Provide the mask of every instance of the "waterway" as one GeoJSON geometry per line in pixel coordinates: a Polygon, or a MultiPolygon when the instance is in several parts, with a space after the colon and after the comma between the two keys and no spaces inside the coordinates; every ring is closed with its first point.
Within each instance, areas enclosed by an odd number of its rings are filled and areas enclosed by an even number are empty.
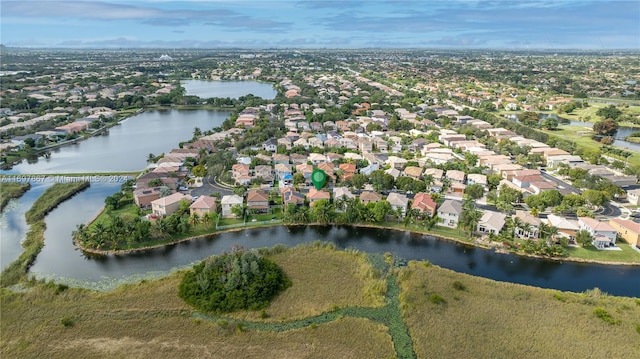
{"type": "Polygon", "coordinates": [[[49,187],[54,183],[32,183],[30,189],[19,199],[11,200],[0,216],[0,267],[4,268],[18,257],[22,253],[24,249],[21,245],[26,236],[29,226],[26,222],[25,213],[31,206],[36,199],[49,187]]]}
{"type": "MultiPolygon", "coordinates": [[[[640,151],[640,144],[635,143],[623,140],[632,133],[640,131],[640,128],[636,128],[627,126],[619,126],[617,133],[616,131],[615,139],[612,145],[615,146],[635,151],[640,151]]],[[[594,123],[572,120],[558,116],[555,114],[540,113],[540,119],[543,120],[550,117],[558,120],[559,127],[566,126],[575,126],[586,127],[590,129],[593,128],[594,123]]],[[[515,113],[511,115],[503,115],[507,118],[518,121],[518,117],[515,113]]]]}
{"type": "Polygon", "coordinates": [[[179,143],[191,139],[193,135],[194,128],[199,127],[203,132],[220,126],[231,112],[225,111],[190,110],[189,111],[169,110],[144,112],[123,121],[118,125],[109,129],[108,135],[95,136],[75,144],[62,147],[51,151],[50,158],[40,158],[34,163],[28,163],[24,161],[11,169],[0,172],[4,174],[23,174],[113,172],[134,171],[139,171],[145,168],[148,164],[146,160],[149,153],[157,155],[177,147],[179,143]]]}
{"type": "Polygon", "coordinates": [[[249,94],[266,99],[274,99],[277,94],[272,84],[249,81],[216,81],[194,80],[185,80],[180,83],[186,89],[186,95],[190,95],[197,96],[201,98],[212,98],[216,97],[221,98],[238,98],[249,94]]]}
{"type": "Polygon", "coordinates": [[[143,252],[124,255],[88,256],[74,247],[71,239],[72,223],[85,221],[92,218],[94,206],[116,188],[107,186],[100,188],[93,187],[61,205],[47,217],[46,245],[31,270],[37,278],[52,278],[72,284],[78,282],[100,287],[109,287],[149,274],[167,273],[188,266],[209,256],[229,251],[235,246],[250,248],[270,247],[277,244],[289,246],[321,240],[334,243],[339,248],[353,248],[370,253],[382,253],[389,252],[408,260],[427,260],[439,266],[461,272],[496,280],[556,289],[579,292],[596,287],[608,293],[629,296],[640,296],[640,266],[612,266],[567,262],[558,262],[498,253],[488,250],[467,246],[430,236],[402,231],[362,228],[347,226],[282,226],[223,233],[143,252]]]}

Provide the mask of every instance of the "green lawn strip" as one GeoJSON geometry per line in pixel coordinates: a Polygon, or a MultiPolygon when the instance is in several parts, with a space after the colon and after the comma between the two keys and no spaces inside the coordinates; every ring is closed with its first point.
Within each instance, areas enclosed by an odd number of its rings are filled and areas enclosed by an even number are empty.
{"type": "Polygon", "coordinates": [[[594,248],[572,247],[568,247],[569,255],[572,258],[578,258],[598,261],[607,262],[617,262],[640,263],[640,254],[625,243],[618,243],[618,247],[622,249],[621,251],[613,250],[599,250],[594,248]]]}
{"type": "Polygon", "coordinates": [[[123,214],[132,214],[137,216],[139,208],[136,204],[132,203],[133,204],[128,204],[116,210],[112,210],[109,212],[102,210],[98,216],[93,220],[89,226],[90,229],[97,224],[100,223],[106,226],[110,225],[113,217],[119,216],[123,214]]]}
{"type": "Polygon", "coordinates": [[[19,198],[31,188],[31,184],[29,182],[25,183],[15,182],[2,182],[0,185],[0,213],[6,207],[11,199],[15,199],[19,198]]]}

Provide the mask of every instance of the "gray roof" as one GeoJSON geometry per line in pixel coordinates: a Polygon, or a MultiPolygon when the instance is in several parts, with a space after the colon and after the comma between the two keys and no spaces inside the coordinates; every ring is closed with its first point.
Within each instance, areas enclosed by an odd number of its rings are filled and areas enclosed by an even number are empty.
{"type": "Polygon", "coordinates": [[[463,209],[462,206],[462,202],[448,199],[446,199],[438,209],[439,212],[446,213],[454,213],[459,215],[462,214],[463,209]]]}

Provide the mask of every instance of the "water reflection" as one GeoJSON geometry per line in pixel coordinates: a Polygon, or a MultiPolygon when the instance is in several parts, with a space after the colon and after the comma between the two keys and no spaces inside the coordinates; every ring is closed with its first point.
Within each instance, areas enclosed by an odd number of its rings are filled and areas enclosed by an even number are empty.
{"type": "Polygon", "coordinates": [[[625,266],[621,267],[589,264],[555,262],[503,254],[451,242],[434,237],[405,231],[347,226],[281,226],[250,230],[246,229],[204,237],[200,239],[146,251],[117,256],[109,255],[97,257],[77,250],[71,240],[71,234],[76,224],[86,222],[101,206],[105,197],[119,189],[119,185],[97,184],[62,204],[46,218],[45,247],[32,268],[37,277],[48,277],[53,276],[98,282],[138,276],[139,274],[167,271],[197,262],[211,255],[227,252],[238,246],[249,248],[271,247],[277,244],[289,246],[321,240],[333,243],[339,248],[352,248],[369,253],[391,253],[406,260],[427,260],[436,265],[456,271],[498,280],[571,291],[581,291],[597,287],[608,293],[631,296],[640,296],[640,267],[625,266]]]}

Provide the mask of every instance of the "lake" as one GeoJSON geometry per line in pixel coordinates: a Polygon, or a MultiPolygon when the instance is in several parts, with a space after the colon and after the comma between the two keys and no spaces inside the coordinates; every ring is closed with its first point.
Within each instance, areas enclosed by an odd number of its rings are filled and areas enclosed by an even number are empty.
{"type": "Polygon", "coordinates": [[[220,98],[238,98],[249,94],[266,99],[274,99],[277,93],[274,89],[272,84],[253,81],[217,81],[195,80],[185,80],[180,83],[186,89],[186,95],[190,95],[197,96],[204,99],[217,97],[220,98]]]}
{"type": "Polygon", "coordinates": [[[146,160],[149,153],[157,155],[178,147],[178,143],[192,139],[194,127],[200,128],[203,132],[220,126],[231,112],[225,111],[217,111],[195,110],[191,111],[166,110],[144,112],[123,121],[118,125],[109,129],[108,135],[95,136],[75,144],[62,147],[51,151],[51,156],[47,159],[41,157],[34,163],[23,162],[16,165],[11,169],[2,171],[1,174],[23,174],[113,172],[139,171],[145,168],[148,164],[146,160]]]}
{"type": "Polygon", "coordinates": [[[113,287],[120,283],[142,278],[146,275],[160,276],[178,268],[183,268],[212,255],[223,253],[238,245],[248,248],[270,247],[279,244],[289,246],[321,240],[334,243],[339,248],[353,248],[370,253],[381,253],[390,252],[404,259],[427,260],[444,268],[501,281],[579,292],[596,287],[611,294],[630,296],[640,296],[640,266],[612,266],[567,262],[559,262],[523,257],[511,254],[501,254],[488,250],[463,245],[429,236],[401,231],[360,228],[348,226],[281,226],[216,234],[200,239],[143,252],[117,256],[87,256],[73,245],[71,235],[77,224],[84,223],[94,216],[102,205],[105,197],[117,191],[119,186],[115,184],[101,183],[92,186],[58,207],[46,217],[45,247],[38,257],[31,271],[38,278],[54,278],[62,282],[103,287],[113,287]]]}

